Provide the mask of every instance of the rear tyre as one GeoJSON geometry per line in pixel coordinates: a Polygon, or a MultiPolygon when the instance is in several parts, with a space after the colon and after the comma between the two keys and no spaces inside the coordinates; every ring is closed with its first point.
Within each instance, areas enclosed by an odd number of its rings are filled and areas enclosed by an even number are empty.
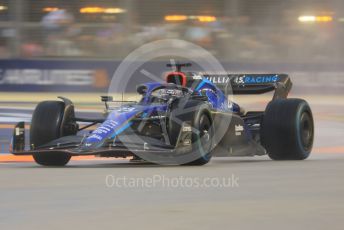
{"type": "Polygon", "coordinates": [[[262,124],[261,134],[262,144],[266,149],[270,158],[274,160],[305,160],[310,154],[312,149],[314,137],[314,123],[311,109],[306,101],[301,99],[278,99],[280,100],[271,101],[268,105],[266,109],[262,124]]]}
{"type": "MultiPolygon", "coordinates": [[[[65,103],[58,101],[43,101],[37,105],[32,117],[30,132],[30,144],[32,149],[39,147],[64,135],[61,128],[64,114],[65,103]]],[[[69,154],[57,152],[52,152],[48,154],[38,153],[33,154],[33,157],[36,163],[46,166],[63,166],[67,164],[71,158],[71,155],[69,154]]]]}
{"type": "Polygon", "coordinates": [[[187,157],[183,160],[190,158],[188,162],[179,162],[179,164],[184,165],[202,165],[207,164],[210,160],[212,156],[212,138],[214,134],[213,122],[209,105],[203,101],[194,100],[190,100],[185,103],[184,104],[181,100],[172,107],[171,112],[169,126],[169,131],[171,143],[173,145],[177,145],[178,138],[183,122],[189,122],[192,128],[191,141],[192,148],[191,152],[187,154],[187,157]]]}

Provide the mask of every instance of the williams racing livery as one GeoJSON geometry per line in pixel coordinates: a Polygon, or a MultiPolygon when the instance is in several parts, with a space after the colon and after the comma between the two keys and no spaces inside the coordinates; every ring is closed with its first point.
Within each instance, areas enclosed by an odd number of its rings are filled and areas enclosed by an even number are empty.
{"type": "Polygon", "coordinates": [[[139,102],[121,102],[121,106],[113,107],[109,106],[114,102],[111,96],[103,96],[101,101],[105,102],[106,110],[102,119],[95,119],[76,117],[74,110],[74,104],[68,98],[60,97],[61,101],[44,101],[38,104],[33,114],[30,129],[29,141],[30,145],[29,149],[25,149],[25,141],[24,122],[18,123],[14,130],[11,147],[12,153],[16,155],[32,155],[37,163],[46,166],[62,166],[67,164],[72,156],[93,155],[104,157],[132,157],[155,163],[186,165],[203,165],[209,162],[212,156],[251,156],[268,154],[273,160],[302,160],[308,157],[312,149],[314,134],[314,124],[311,110],[307,102],[301,99],[287,99],[288,94],[293,84],[287,74],[212,74],[182,71],[181,68],[192,64],[182,64],[167,65],[177,68],[175,71],[167,73],[165,83],[150,82],[137,86],[137,93],[142,96],[139,102]],[[261,94],[273,91],[273,97],[266,107],[265,111],[245,111],[240,105],[228,99],[228,95],[253,94],[261,94]],[[82,130],[94,127],[88,134],[82,130]]]}

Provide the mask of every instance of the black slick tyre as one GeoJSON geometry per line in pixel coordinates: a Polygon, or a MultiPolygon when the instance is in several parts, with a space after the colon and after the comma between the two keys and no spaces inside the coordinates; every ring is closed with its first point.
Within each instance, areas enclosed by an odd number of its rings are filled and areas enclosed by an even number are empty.
{"type": "Polygon", "coordinates": [[[261,141],[271,159],[276,160],[303,160],[309,157],[312,149],[314,137],[314,123],[311,109],[307,102],[301,99],[279,99],[270,102],[265,111],[261,129],[261,141]]]}
{"type": "MultiPolygon", "coordinates": [[[[61,130],[62,120],[63,120],[65,104],[59,101],[43,101],[37,105],[35,110],[32,116],[30,131],[30,145],[32,149],[34,149],[58,138],[62,136],[61,130]]],[[[69,154],[58,152],[40,153],[38,152],[33,155],[35,162],[41,165],[46,166],[63,166],[67,164],[71,158],[71,155],[69,154]]]]}

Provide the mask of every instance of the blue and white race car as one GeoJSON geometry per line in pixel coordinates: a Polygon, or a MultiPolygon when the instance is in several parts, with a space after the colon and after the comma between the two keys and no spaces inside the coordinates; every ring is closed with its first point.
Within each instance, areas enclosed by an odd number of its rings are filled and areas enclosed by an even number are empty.
{"type": "Polygon", "coordinates": [[[107,105],[113,101],[111,96],[103,96],[107,111],[103,119],[93,119],[76,117],[73,104],[69,99],[61,97],[62,101],[44,101],[38,104],[33,114],[30,130],[30,149],[25,149],[25,143],[24,122],[18,123],[15,128],[12,140],[12,153],[16,155],[32,155],[38,164],[48,166],[62,166],[67,164],[72,156],[89,155],[96,155],[102,157],[126,157],[130,156],[154,163],[186,165],[203,165],[209,162],[212,156],[251,156],[268,154],[270,158],[277,160],[302,160],[308,157],[312,149],[314,134],[314,124],[311,110],[307,102],[301,99],[286,99],[292,85],[289,76],[284,74],[211,74],[192,72],[185,72],[180,69],[191,65],[192,64],[175,64],[176,71],[167,73],[166,83],[148,83],[137,86],[137,91],[141,96],[141,100],[137,102],[129,102],[115,108],[111,108],[107,105]],[[229,94],[259,94],[274,91],[273,99],[269,103],[264,111],[250,111],[246,112],[239,105],[227,99],[229,94]],[[94,130],[87,134],[81,135],[81,130],[94,126],[94,130]],[[90,124],[80,128],[79,122],[89,122],[90,124]]]}

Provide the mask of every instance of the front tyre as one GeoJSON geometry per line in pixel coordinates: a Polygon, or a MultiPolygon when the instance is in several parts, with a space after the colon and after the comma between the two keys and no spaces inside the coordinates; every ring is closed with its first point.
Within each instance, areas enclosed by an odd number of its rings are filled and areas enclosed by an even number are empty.
{"type": "Polygon", "coordinates": [[[177,146],[178,137],[181,131],[182,125],[185,121],[186,122],[191,125],[191,149],[189,153],[186,153],[185,157],[181,158],[182,162],[178,161],[178,164],[185,165],[203,165],[208,163],[212,157],[212,153],[213,143],[212,139],[214,135],[213,121],[212,119],[210,106],[206,102],[197,100],[182,100],[172,106],[170,117],[169,126],[169,133],[171,144],[177,146]]]}
{"type": "Polygon", "coordinates": [[[197,159],[193,161],[189,162],[183,165],[202,165],[207,164],[210,160],[212,156],[211,149],[212,151],[212,137],[214,136],[212,124],[212,120],[208,112],[204,112],[198,115],[200,116],[196,118],[194,122],[194,128],[200,133],[196,133],[193,135],[194,145],[197,147],[194,149],[200,153],[200,157],[197,159]]]}
{"type": "Polygon", "coordinates": [[[274,160],[303,160],[309,157],[312,149],[314,137],[314,123],[311,109],[307,102],[301,99],[278,99],[280,100],[271,101],[266,108],[261,129],[261,134],[262,144],[266,149],[270,158],[274,160]]]}
{"type": "MultiPolygon", "coordinates": [[[[61,128],[63,120],[65,105],[63,102],[57,101],[43,101],[37,105],[35,110],[32,116],[30,131],[30,144],[32,149],[34,149],[58,138],[64,135],[61,128]]],[[[69,154],[58,152],[53,152],[49,153],[36,153],[32,155],[36,163],[45,166],[63,166],[67,164],[71,158],[71,155],[69,154]]]]}

